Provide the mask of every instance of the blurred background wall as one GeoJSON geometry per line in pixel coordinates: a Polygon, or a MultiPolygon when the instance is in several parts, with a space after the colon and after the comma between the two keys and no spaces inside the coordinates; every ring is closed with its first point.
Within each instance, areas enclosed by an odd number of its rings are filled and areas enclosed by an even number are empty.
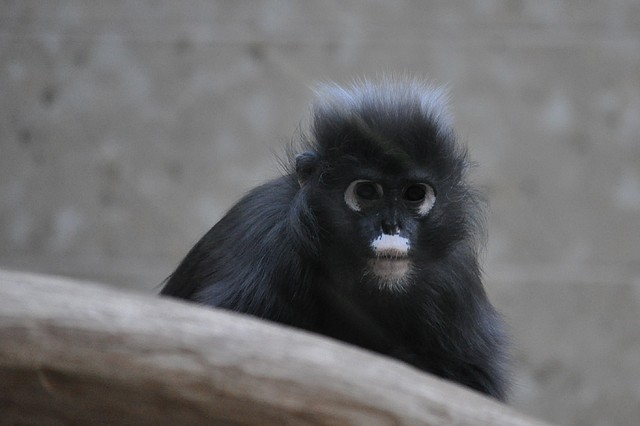
{"type": "Polygon", "coordinates": [[[640,407],[640,3],[636,0],[554,0],[344,1],[127,1],[1,0],[0,5],[0,267],[81,277],[152,294],[194,242],[247,190],[280,172],[274,154],[280,154],[306,115],[314,82],[332,79],[341,82],[386,71],[404,71],[450,85],[458,131],[479,164],[474,179],[486,189],[491,202],[489,243],[485,258],[487,287],[492,299],[507,318],[513,331],[517,382],[511,404],[534,416],[568,425],[638,424],[640,407]]]}

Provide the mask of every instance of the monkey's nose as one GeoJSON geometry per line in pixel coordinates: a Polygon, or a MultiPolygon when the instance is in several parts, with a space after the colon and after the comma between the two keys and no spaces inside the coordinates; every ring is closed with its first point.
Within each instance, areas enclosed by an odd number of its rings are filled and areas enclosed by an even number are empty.
{"type": "Polygon", "coordinates": [[[381,228],[384,234],[390,235],[394,235],[399,234],[400,228],[399,224],[396,220],[392,220],[384,219],[381,223],[381,228]]]}

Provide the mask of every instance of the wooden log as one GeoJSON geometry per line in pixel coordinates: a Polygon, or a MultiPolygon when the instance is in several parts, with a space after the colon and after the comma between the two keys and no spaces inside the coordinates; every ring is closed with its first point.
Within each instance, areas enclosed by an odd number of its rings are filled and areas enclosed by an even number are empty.
{"type": "Polygon", "coordinates": [[[0,423],[39,425],[87,424],[134,425],[261,424],[346,424],[375,425],[398,424],[459,425],[534,425],[543,423],[524,417],[506,406],[462,387],[422,373],[407,365],[322,337],[245,316],[154,296],[128,293],[86,282],[0,270],[0,423]]]}

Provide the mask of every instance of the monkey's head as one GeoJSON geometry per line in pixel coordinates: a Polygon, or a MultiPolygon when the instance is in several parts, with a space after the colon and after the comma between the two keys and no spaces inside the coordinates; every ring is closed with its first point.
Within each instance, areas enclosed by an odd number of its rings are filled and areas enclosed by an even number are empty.
{"type": "Polygon", "coordinates": [[[371,282],[383,289],[401,289],[411,284],[413,273],[420,269],[428,268],[457,247],[475,248],[480,215],[476,193],[464,182],[468,163],[466,153],[456,142],[444,99],[443,91],[415,81],[385,81],[381,83],[366,82],[348,87],[324,86],[313,106],[312,125],[307,150],[295,158],[295,173],[303,193],[314,211],[324,249],[320,255],[331,259],[331,265],[345,265],[340,272],[351,271],[361,277],[360,282],[371,282]]]}

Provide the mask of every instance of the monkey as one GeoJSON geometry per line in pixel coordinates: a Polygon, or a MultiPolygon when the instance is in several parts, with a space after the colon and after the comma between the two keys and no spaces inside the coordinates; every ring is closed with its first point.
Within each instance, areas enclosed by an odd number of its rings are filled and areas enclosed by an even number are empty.
{"type": "Polygon", "coordinates": [[[483,194],[469,182],[470,161],[467,147],[460,143],[454,131],[445,90],[419,79],[386,77],[378,80],[362,80],[343,86],[332,83],[321,85],[312,104],[308,132],[299,131],[296,148],[289,148],[282,175],[248,192],[197,242],[167,280],[160,294],[250,315],[317,333],[403,361],[421,370],[458,383],[505,402],[509,386],[506,325],[488,299],[483,286],[479,258],[486,238],[483,194]]]}

